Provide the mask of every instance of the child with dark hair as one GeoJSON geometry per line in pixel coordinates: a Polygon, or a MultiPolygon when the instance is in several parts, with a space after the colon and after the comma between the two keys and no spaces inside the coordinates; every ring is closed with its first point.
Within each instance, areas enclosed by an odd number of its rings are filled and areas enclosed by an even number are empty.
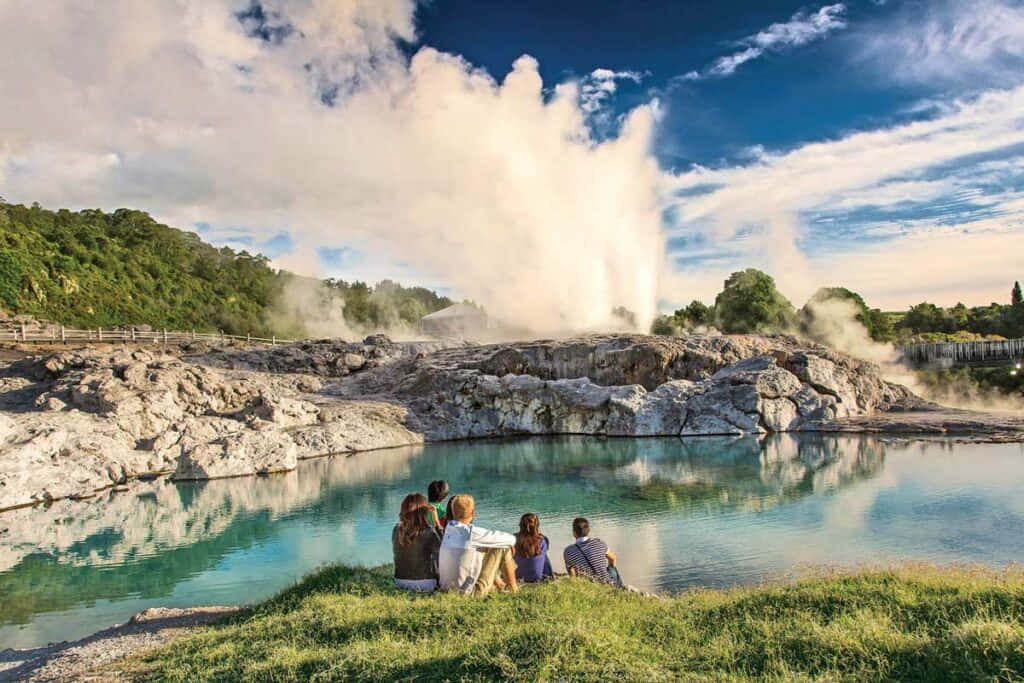
{"type": "Polygon", "coordinates": [[[428,500],[430,505],[434,507],[440,524],[444,526],[449,518],[445,500],[448,496],[450,491],[449,484],[444,480],[434,480],[428,486],[428,500]]]}

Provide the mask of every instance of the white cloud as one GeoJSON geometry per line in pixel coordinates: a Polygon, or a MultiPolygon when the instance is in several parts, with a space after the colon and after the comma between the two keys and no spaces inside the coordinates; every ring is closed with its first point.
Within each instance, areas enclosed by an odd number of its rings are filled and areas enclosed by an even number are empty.
{"type": "Polygon", "coordinates": [[[618,81],[631,81],[639,84],[643,79],[644,75],[636,71],[613,71],[609,69],[596,69],[580,80],[580,107],[587,115],[608,118],[608,114],[605,110],[605,105],[618,88],[618,81]]]}
{"type": "MultiPolygon", "coordinates": [[[[659,296],[711,299],[731,268],[752,265],[768,268],[796,302],[820,284],[839,283],[861,288],[874,305],[897,306],[939,292],[980,303],[1020,276],[1006,243],[1024,234],[1022,190],[998,174],[1020,174],[1024,127],[1024,88],[995,91],[970,101],[930,103],[928,120],[807,144],[782,154],[752,146],[740,166],[665,174],[650,153],[651,130],[663,110],[657,101],[628,112],[618,133],[598,141],[588,125],[624,79],[639,83],[641,73],[603,69],[545,91],[535,60],[524,55],[500,81],[458,57],[424,47],[408,61],[394,46],[394,38],[414,39],[412,0],[267,0],[271,26],[240,23],[235,0],[112,0],[90,7],[54,0],[0,2],[0,188],[8,199],[60,207],[140,207],[182,228],[200,220],[257,243],[285,230],[295,245],[290,262],[315,272],[317,247],[346,245],[368,256],[358,275],[408,273],[429,283],[441,283],[524,326],[547,331],[601,327],[615,305],[625,305],[649,320],[659,296]],[[841,224],[844,212],[944,201],[987,205],[990,213],[959,222],[944,214],[917,221],[864,223],[863,230],[890,240],[874,247],[842,241],[807,258],[800,238],[841,224]],[[676,272],[665,268],[662,213],[667,203],[678,217],[671,230],[702,233],[703,268],[676,272]],[[246,34],[271,28],[281,37],[267,43],[246,34]],[[962,173],[936,170],[955,161],[962,173]],[[333,93],[335,107],[324,106],[320,98],[333,93]],[[979,162],[972,155],[1003,155],[979,162]]],[[[832,5],[749,36],[743,49],[779,50],[815,40],[843,24],[841,5],[832,5]]]]}
{"type": "Polygon", "coordinates": [[[886,17],[884,22],[866,24],[858,37],[865,57],[874,63],[885,78],[925,83],[930,85],[955,83],[975,87],[986,85],[1011,85],[1021,82],[1024,66],[1024,4],[1016,0],[938,0],[932,2],[907,6],[894,17],[886,17]]]}
{"type": "MultiPolygon", "coordinates": [[[[764,152],[751,164],[717,169],[698,168],[671,178],[669,190],[683,193],[675,208],[677,232],[703,232],[706,241],[723,249],[736,247],[736,235],[746,235],[737,265],[758,265],[774,273],[788,296],[801,302],[816,287],[826,283],[864,283],[863,273],[873,273],[869,291],[887,306],[931,290],[949,293],[948,283],[955,282],[961,296],[985,304],[999,282],[1011,282],[1020,272],[1005,248],[982,272],[974,269],[978,264],[958,259],[958,253],[973,254],[1024,236],[1024,216],[1018,191],[994,192],[971,183],[985,184],[1012,168],[1021,169],[1024,182],[1024,86],[1012,90],[992,92],[973,100],[952,103],[946,113],[933,119],[807,144],[782,154],[764,152]],[[816,256],[809,259],[798,245],[808,235],[807,213],[825,213],[835,217],[857,208],[966,199],[988,205],[991,215],[957,222],[941,215],[919,223],[903,222],[894,233],[904,235],[877,248],[847,240],[841,242],[842,258],[816,256]],[[1003,155],[998,161],[971,161],[977,155],[1003,155]],[[872,259],[884,268],[865,268],[872,259]],[[900,261],[912,262],[915,267],[902,267],[900,261]]],[[[718,289],[723,273],[690,272],[675,278],[675,286],[684,286],[707,297],[718,289]]],[[[814,234],[819,247],[831,240],[825,224],[814,234]]]]}
{"type": "Polygon", "coordinates": [[[696,80],[709,77],[724,77],[732,74],[743,64],[763,56],[766,52],[787,50],[805,45],[817,40],[824,38],[834,31],[845,28],[847,24],[845,17],[846,7],[842,2],[822,7],[814,13],[798,12],[785,22],[774,23],[758,32],[739,41],[740,49],[730,54],[720,57],[701,72],[691,71],[682,76],[682,80],[696,80]]]}
{"type": "MultiPolygon", "coordinates": [[[[649,151],[655,108],[641,105],[628,113],[617,135],[600,141],[591,138],[577,83],[561,84],[545,95],[535,59],[522,56],[500,82],[458,57],[425,47],[408,60],[395,48],[394,37],[413,39],[413,0],[263,0],[271,25],[237,21],[235,0],[110,0],[89,6],[55,0],[0,2],[0,184],[7,199],[61,207],[138,207],[186,229],[197,220],[267,235],[287,230],[302,261],[312,270],[311,248],[343,244],[408,267],[483,303],[494,312],[536,330],[580,329],[603,325],[616,304],[635,310],[642,321],[652,318],[663,253],[657,165],[649,151]],[[275,37],[265,42],[248,35],[262,31],[275,37]]],[[[632,73],[601,71],[587,77],[605,93],[632,73]]]]}

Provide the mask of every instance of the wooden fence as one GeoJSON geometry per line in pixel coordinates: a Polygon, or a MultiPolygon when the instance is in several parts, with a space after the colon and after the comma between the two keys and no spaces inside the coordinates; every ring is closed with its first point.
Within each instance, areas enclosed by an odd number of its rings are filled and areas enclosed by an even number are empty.
{"type": "Polygon", "coordinates": [[[982,365],[989,364],[998,365],[1024,359],[1024,339],[951,343],[912,344],[899,348],[905,359],[914,364],[982,365]]]}
{"type": "Polygon", "coordinates": [[[41,329],[32,329],[22,325],[17,325],[13,329],[0,332],[0,340],[8,340],[19,343],[51,343],[126,342],[164,344],[173,344],[198,341],[224,343],[230,340],[258,344],[272,345],[294,343],[295,340],[257,337],[250,335],[230,335],[219,333],[188,332],[163,330],[113,329],[94,328],[90,329],[74,329],[65,327],[41,329]]]}

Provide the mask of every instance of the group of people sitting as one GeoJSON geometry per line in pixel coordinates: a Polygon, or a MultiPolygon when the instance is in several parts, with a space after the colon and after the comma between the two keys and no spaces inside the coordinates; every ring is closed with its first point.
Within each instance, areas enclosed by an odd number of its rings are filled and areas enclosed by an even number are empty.
{"type": "MultiPolygon", "coordinates": [[[[540,532],[540,520],[536,514],[528,513],[521,516],[519,532],[515,534],[486,529],[474,524],[476,510],[474,498],[466,493],[449,497],[449,487],[446,481],[433,481],[428,487],[428,496],[413,492],[403,499],[398,522],[392,532],[395,583],[399,587],[416,591],[453,591],[471,595],[485,595],[494,590],[517,591],[520,583],[538,582],[554,576],[548,556],[549,539],[540,532]]],[[[589,521],[583,517],[573,520],[574,543],[564,549],[563,556],[568,574],[622,587],[622,581],[615,566],[616,556],[602,540],[590,537],[589,521]]]]}

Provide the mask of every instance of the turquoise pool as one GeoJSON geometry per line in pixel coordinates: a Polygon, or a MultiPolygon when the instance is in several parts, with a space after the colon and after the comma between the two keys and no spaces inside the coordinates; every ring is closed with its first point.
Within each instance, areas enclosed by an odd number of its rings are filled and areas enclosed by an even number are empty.
{"type": "Polygon", "coordinates": [[[536,512],[552,542],[554,566],[561,568],[561,548],[570,541],[570,521],[579,513],[590,518],[594,532],[618,552],[624,579],[640,588],[666,590],[754,582],[815,566],[853,566],[915,561],[1003,566],[1024,560],[1024,445],[980,444],[818,435],[782,436],[759,440],[753,438],[633,439],[566,438],[459,442],[305,461],[296,472],[281,475],[181,485],[164,480],[136,483],[126,492],[109,492],[90,502],[61,501],[48,507],[0,513],[0,647],[29,647],[79,637],[126,619],[145,607],[246,603],[266,598],[317,566],[334,561],[372,565],[390,562],[390,533],[401,498],[436,478],[449,479],[454,490],[477,496],[479,523],[513,531],[522,512],[536,512]]]}

